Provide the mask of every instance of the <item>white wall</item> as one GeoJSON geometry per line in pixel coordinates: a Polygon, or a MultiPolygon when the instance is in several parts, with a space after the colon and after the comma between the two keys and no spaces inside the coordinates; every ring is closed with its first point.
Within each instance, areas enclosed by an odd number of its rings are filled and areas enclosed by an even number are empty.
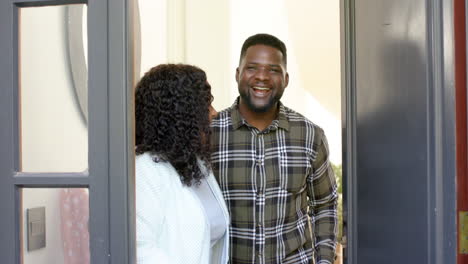
{"type": "Polygon", "coordinates": [[[140,17],[141,37],[141,71],[140,76],[142,76],[151,68],[156,65],[167,62],[167,6],[166,0],[141,0],[138,1],[140,17]]]}
{"type": "Polygon", "coordinates": [[[234,72],[230,69],[231,35],[229,31],[230,23],[230,16],[229,1],[209,0],[188,1],[186,3],[186,62],[200,67],[206,71],[208,80],[212,87],[212,93],[214,97],[213,105],[215,109],[219,110],[231,105],[233,100],[230,92],[232,80],[234,80],[234,72]]]}
{"type": "Polygon", "coordinates": [[[228,30],[229,24],[229,1],[207,0],[188,1],[178,0],[170,2],[166,0],[138,0],[140,14],[141,36],[141,76],[155,65],[163,63],[186,63],[198,66],[204,70],[213,89],[214,100],[213,104],[216,109],[220,109],[231,103],[230,90],[230,82],[234,75],[230,73],[230,35],[228,30]]]}
{"type": "Polygon", "coordinates": [[[298,74],[304,83],[304,89],[316,98],[324,108],[325,108],[337,119],[341,119],[341,102],[340,98],[341,94],[340,65],[340,35],[339,0],[328,1],[314,0],[301,0],[299,5],[297,1],[291,1],[285,2],[285,9],[288,22],[290,46],[294,49],[296,63],[301,66],[298,69],[298,74]]]}

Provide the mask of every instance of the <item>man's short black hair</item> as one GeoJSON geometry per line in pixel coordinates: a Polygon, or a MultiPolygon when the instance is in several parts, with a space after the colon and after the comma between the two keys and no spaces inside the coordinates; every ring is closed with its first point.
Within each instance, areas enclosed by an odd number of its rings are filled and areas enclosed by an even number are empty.
{"type": "Polygon", "coordinates": [[[286,66],[287,64],[287,52],[285,44],[279,39],[276,37],[272,35],[263,33],[261,33],[248,37],[243,44],[241,51],[239,64],[244,57],[248,48],[255,45],[264,45],[272,47],[277,49],[282,53],[283,57],[283,61],[286,66]]]}

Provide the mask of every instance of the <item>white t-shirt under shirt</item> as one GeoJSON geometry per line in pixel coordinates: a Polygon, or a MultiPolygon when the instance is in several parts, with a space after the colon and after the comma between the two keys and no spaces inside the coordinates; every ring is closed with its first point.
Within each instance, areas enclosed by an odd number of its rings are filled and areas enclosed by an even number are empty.
{"type": "Polygon", "coordinates": [[[222,210],[214,195],[212,191],[207,183],[205,178],[203,178],[200,185],[193,185],[193,188],[200,201],[204,207],[205,213],[209,220],[210,228],[211,246],[213,246],[217,240],[222,238],[228,227],[227,227],[222,210]]]}

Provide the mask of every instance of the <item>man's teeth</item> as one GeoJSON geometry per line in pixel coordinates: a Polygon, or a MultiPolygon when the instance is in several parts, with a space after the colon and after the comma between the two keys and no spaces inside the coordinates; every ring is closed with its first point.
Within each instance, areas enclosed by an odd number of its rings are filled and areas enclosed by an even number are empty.
{"type": "Polygon", "coordinates": [[[253,87],[254,89],[259,90],[266,91],[270,90],[270,88],[264,87],[253,87]]]}

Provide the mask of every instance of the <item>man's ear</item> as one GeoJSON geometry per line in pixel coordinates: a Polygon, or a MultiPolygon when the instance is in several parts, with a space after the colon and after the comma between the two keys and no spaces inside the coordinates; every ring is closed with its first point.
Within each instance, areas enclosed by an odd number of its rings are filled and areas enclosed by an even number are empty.
{"type": "Polygon", "coordinates": [[[239,67],[236,68],[236,72],[235,76],[236,82],[239,82],[239,67]]]}
{"type": "Polygon", "coordinates": [[[286,72],[285,79],[285,88],[288,86],[289,82],[289,76],[288,72],[286,72]]]}

